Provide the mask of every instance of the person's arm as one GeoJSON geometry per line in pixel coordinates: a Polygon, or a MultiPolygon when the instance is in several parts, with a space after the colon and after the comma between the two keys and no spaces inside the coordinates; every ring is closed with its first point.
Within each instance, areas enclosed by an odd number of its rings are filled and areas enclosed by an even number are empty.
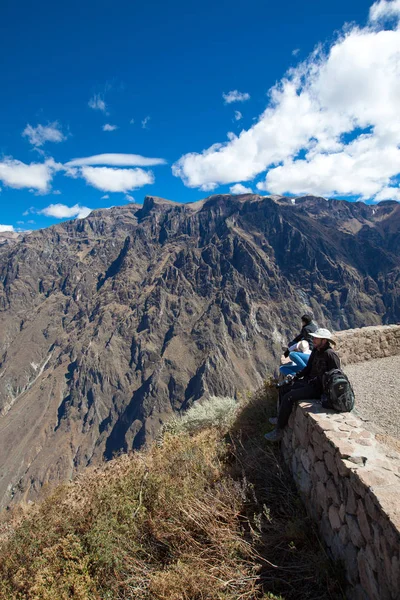
{"type": "Polygon", "coordinates": [[[330,349],[327,353],[327,363],[328,371],[334,369],[340,369],[340,361],[339,357],[335,351],[330,349]]]}
{"type": "Polygon", "coordinates": [[[302,328],[298,336],[296,336],[290,343],[289,341],[288,347],[293,346],[293,345],[298,343],[299,342],[303,339],[305,339],[304,330],[304,328],[302,328]]]}
{"type": "Polygon", "coordinates": [[[298,343],[291,345],[289,345],[288,349],[290,352],[297,351],[298,351],[298,347],[299,341],[298,343]]]}

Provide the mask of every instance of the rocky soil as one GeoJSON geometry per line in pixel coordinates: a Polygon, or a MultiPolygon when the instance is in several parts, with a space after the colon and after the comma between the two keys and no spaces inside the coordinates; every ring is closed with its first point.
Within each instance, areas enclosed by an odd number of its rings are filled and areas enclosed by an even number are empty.
{"type": "Polygon", "coordinates": [[[400,441],[400,355],[372,360],[362,363],[347,365],[345,371],[351,381],[356,397],[356,413],[364,419],[368,419],[378,432],[395,437],[400,441]]]}

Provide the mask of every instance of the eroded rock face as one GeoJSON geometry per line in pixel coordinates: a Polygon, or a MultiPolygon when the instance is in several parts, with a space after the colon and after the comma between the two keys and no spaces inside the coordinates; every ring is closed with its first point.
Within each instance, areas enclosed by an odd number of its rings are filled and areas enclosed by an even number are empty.
{"type": "Polygon", "coordinates": [[[374,207],[308,196],[298,199],[222,195],[191,204],[179,204],[148,196],[143,204],[96,211],[88,217],[32,233],[0,249],[0,492],[3,506],[20,497],[35,497],[45,483],[69,478],[89,464],[138,447],[154,437],[164,419],[207,394],[232,395],[257,387],[275,366],[283,344],[299,329],[299,315],[310,307],[320,323],[334,330],[400,321],[400,204],[384,202],[374,207]]]}
{"type": "Polygon", "coordinates": [[[24,236],[20,233],[11,231],[0,231],[0,248],[3,246],[11,246],[23,237],[24,236]]]}

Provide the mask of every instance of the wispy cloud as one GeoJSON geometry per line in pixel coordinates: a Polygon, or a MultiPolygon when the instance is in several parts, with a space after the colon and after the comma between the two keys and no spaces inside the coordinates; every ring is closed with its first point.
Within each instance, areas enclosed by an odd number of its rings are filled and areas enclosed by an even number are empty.
{"type": "Polygon", "coordinates": [[[17,189],[21,189],[26,188],[34,190],[40,193],[48,193],[50,190],[50,185],[55,173],[63,169],[62,165],[55,162],[53,158],[49,158],[43,163],[34,163],[26,164],[11,157],[7,157],[0,161],[0,180],[5,185],[17,189]]]}
{"type": "Polygon", "coordinates": [[[227,93],[223,93],[222,96],[225,102],[225,104],[230,104],[236,102],[242,102],[246,101],[250,99],[250,95],[248,93],[244,93],[237,91],[239,90],[234,90],[227,93]]]}
{"type": "Polygon", "coordinates": [[[154,177],[153,173],[139,168],[131,169],[123,169],[104,167],[95,167],[85,166],[80,169],[81,175],[88,184],[104,192],[122,192],[126,193],[133,190],[144,186],[145,185],[154,183],[154,177]]]}
{"type": "Polygon", "coordinates": [[[290,193],[294,194],[313,193],[323,196],[355,195],[362,199],[379,198],[381,194],[395,196],[398,188],[397,177],[400,173],[400,121],[398,117],[400,46],[400,0],[388,2],[382,0],[371,7],[369,24],[364,28],[346,26],[326,52],[321,45],[303,62],[289,71],[270,91],[268,105],[253,126],[237,135],[229,132],[227,141],[214,144],[200,153],[188,153],[173,165],[173,174],[180,177],[187,186],[210,190],[222,184],[250,181],[265,171],[264,179],[256,184],[258,189],[278,194],[290,193]],[[381,28],[380,21],[389,16],[393,19],[391,28],[381,28]]]}
{"type": "Polygon", "coordinates": [[[242,113],[239,111],[235,111],[234,117],[236,121],[238,121],[242,119],[243,117],[242,113]]]}
{"type": "Polygon", "coordinates": [[[110,196],[107,194],[103,195],[101,198],[102,200],[109,199],[110,196]]]}
{"type": "Polygon", "coordinates": [[[104,100],[104,96],[101,94],[94,94],[92,98],[91,97],[88,103],[88,106],[94,110],[99,110],[102,112],[106,113],[107,109],[107,106],[104,100]]]}
{"type": "Polygon", "coordinates": [[[147,128],[147,125],[151,118],[150,116],[146,116],[141,122],[142,128],[145,129],[147,128]]]}
{"type": "Polygon", "coordinates": [[[236,184],[230,187],[230,190],[231,194],[240,194],[253,193],[252,189],[243,185],[239,183],[236,184]]]}
{"type": "Polygon", "coordinates": [[[388,19],[395,18],[399,17],[400,13],[400,0],[381,0],[376,2],[371,6],[369,14],[369,18],[371,23],[384,21],[388,19]]]}
{"type": "Polygon", "coordinates": [[[129,202],[135,202],[135,198],[132,196],[128,194],[125,195],[125,200],[127,200],[129,202]]]}
{"type": "Polygon", "coordinates": [[[135,119],[131,118],[129,122],[132,126],[135,122],[135,119]]]}
{"type": "Polygon", "coordinates": [[[40,124],[34,127],[28,124],[22,133],[22,137],[28,137],[29,141],[33,146],[37,147],[41,147],[47,142],[51,142],[58,143],[66,140],[67,138],[62,132],[60,124],[56,121],[45,126],[40,124]]]}
{"type": "Polygon", "coordinates": [[[109,124],[104,124],[102,128],[103,130],[108,132],[115,131],[117,128],[118,130],[118,126],[109,124]]]}
{"type": "Polygon", "coordinates": [[[110,153],[106,154],[103,154],[80,158],[76,158],[66,163],[66,166],[71,167],[88,166],[113,166],[126,167],[139,166],[143,167],[161,165],[166,164],[166,160],[161,158],[148,158],[140,155],[132,154],[127,154],[110,153]]]}
{"type": "Polygon", "coordinates": [[[299,54],[300,50],[301,49],[297,48],[292,51],[292,55],[295,57],[299,54]]]}
{"type": "Polygon", "coordinates": [[[72,207],[62,204],[51,204],[45,208],[36,212],[39,214],[42,214],[46,216],[60,219],[67,218],[76,218],[81,219],[86,217],[91,213],[92,209],[76,204],[72,207]]]}

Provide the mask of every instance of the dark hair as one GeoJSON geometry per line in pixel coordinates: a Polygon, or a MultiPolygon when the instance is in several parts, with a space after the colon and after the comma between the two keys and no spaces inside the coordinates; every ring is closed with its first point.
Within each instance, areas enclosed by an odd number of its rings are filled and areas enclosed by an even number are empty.
{"type": "Polygon", "coordinates": [[[306,314],[302,315],[301,320],[308,324],[313,320],[313,315],[310,313],[304,313],[306,314]]]}

